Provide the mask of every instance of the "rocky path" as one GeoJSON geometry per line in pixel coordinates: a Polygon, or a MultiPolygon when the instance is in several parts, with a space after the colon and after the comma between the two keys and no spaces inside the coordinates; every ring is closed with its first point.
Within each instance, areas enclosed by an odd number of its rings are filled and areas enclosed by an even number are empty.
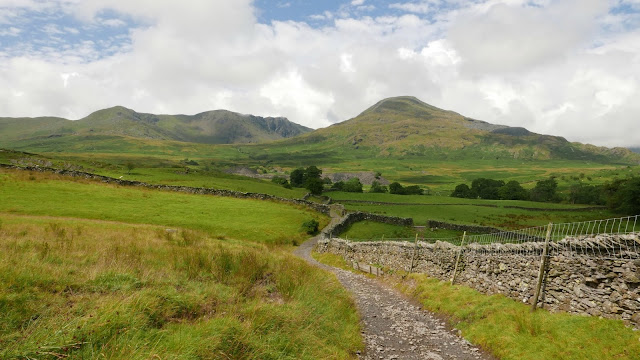
{"type": "Polygon", "coordinates": [[[374,279],[347,271],[320,264],[311,257],[311,252],[317,241],[318,236],[302,244],[294,253],[312,264],[326,269],[336,274],[340,282],[353,294],[363,322],[363,335],[365,342],[365,352],[359,355],[359,359],[429,359],[433,360],[448,359],[494,359],[447,329],[443,321],[426,311],[422,310],[397,291],[384,286],[374,279]]]}

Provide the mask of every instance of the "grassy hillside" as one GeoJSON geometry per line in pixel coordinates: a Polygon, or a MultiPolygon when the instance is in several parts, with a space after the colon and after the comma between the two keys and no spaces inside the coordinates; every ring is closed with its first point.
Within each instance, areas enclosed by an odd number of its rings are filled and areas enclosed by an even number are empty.
{"type": "Polygon", "coordinates": [[[254,243],[215,239],[205,233],[186,229],[171,234],[158,226],[0,213],[0,359],[87,359],[91,358],[132,359],[349,359],[361,346],[358,318],[351,299],[335,278],[285,252],[254,243]]]}
{"type": "Polygon", "coordinates": [[[275,244],[289,244],[307,239],[307,235],[300,228],[302,223],[311,219],[317,219],[322,226],[328,222],[328,218],[305,208],[273,202],[187,194],[108,185],[93,181],[76,179],[48,174],[0,170],[0,212],[19,214],[45,215],[118,221],[145,224],[154,224],[171,227],[180,227],[201,230],[213,237],[239,239],[275,244]]]}
{"type": "Polygon", "coordinates": [[[50,149],[65,143],[82,141],[88,138],[94,141],[107,141],[128,138],[146,140],[164,140],[211,144],[252,143],[277,140],[292,137],[312,130],[291,122],[285,118],[261,117],[250,115],[244,115],[224,110],[209,111],[191,116],[185,115],[158,115],[141,113],[120,106],[97,111],[82,119],[73,121],[57,118],[0,118],[0,146],[27,147],[37,144],[45,144],[50,149]]]}
{"type": "MultiPolygon", "coordinates": [[[[640,163],[640,155],[621,148],[611,149],[569,142],[560,137],[536,134],[523,129],[490,124],[431,106],[413,97],[397,97],[381,101],[354,118],[332,126],[291,138],[259,144],[213,145],[186,141],[207,141],[195,139],[215,127],[209,120],[217,115],[210,113],[196,115],[188,121],[179,116],[159,116],[133,113],[123,108],[108,109],[92,115],[92,120],[103,129],[114,128],[113,121],[126,124],[126,136],[108,131],[97,132],[88,127],[60,130],[61,136],[47,136],[25,137],[18,141],[3,141],[0,134],[0,146],[36,153],[81,164],[104,174],[122,176],[125,162],[135,162],[136,168],[132,175],[135,179],[158,182],[165,179],[178,183],[231,187],[237,182],[238,190],[280,193],[284,196],[297,196],[295,192],[276,189],[255,181],[227,180],[220,172],[231,167],[244,166],[269,174],[281,174],[295,168],[315,165],[327,172],[352,172],[369,171],[380,172],[388,180],[427,187],[435,194],[448,194],[458,184],[480,177],[488,177],[506,181],[517,180],[527,188],[550,176],[570,177],[580,174],[598,184],[611,179],[609,175],[640,163]],[[182,135],[168,139],[167,132],[177,134],[174,124],[184,124],[182,135]],[[177,177],[171,174],[186,166],[192,170],[188,176],[177,177]],[[194,161],[199,165],[184,165],[185,158],[194,161]],[[101,162],[107,166],[92,166],[93,162],[101,162]]],[[[47,133],[36,126],[33,132],[47,133]]],[[[568,187],[572,183],[568,181],[560,187],[568,187]]],[[[9,127],[0,120],[0,126],[9,127]]]]}

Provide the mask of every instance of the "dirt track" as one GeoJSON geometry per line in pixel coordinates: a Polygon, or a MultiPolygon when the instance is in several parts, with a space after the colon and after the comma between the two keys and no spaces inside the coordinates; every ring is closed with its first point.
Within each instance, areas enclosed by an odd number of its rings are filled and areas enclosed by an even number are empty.
{"type": "Polygon", "coordinates": [[[318,237],[309,240],[296,249],[295,254],[312,264],[326,269],[336,274],[342,285],[352,293],[363,323],[363,335],[365,342],[365,352],[359,355],[359,359],[429,359],[433,360],[448,359],[494,359],[447,329],[443,321],[432,314],[420,308],[397,291],[389,288],[374,279],[347,271],[320,264],[311,257],[311,252],[317,241],[318,237]]]}

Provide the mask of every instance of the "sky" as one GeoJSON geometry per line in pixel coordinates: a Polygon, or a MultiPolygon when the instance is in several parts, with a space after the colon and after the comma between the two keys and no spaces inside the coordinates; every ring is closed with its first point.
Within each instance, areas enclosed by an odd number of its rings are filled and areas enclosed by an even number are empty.
{"type": "Polygon", "coordinates": [[[0,0],[0,116],[18,117],[57,116],[78,120],[99,109],[120,105],[142,112],[161,114],[191,114],[218,109],[263,116],[283,116],[308,127],[319,128],[349,119],[386,97],[410,95],[432,105],[491,123],[524,127],[532,131],[602,146],[640,146],[640,0],[235,0],[0,0]]]}

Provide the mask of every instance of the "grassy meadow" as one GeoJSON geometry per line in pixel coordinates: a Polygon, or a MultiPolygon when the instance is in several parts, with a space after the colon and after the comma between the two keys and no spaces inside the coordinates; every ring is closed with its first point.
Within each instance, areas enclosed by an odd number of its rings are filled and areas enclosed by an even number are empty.
{"type": "Polygon", "coordinates": [[[333,276],[310,266],[285,251],[253,242],[215,238],[203,231],[184,229],[168,232],[164,226],[0,213],[0,359],[85,359],[89,358],[128,359],[350,359],[362,345],[359,333],[359,320],[350,297],[333,276]]]}
{"type": "Polygon", "coordinates": [[[347,210],[377,213],[385,215],[414,218],[414,225],[426,225],[429,220],[434,220],[462,224],[489,226],[504,229],[516,229],[547,224],[551,222],[560,223],[582,221],[615,217],[616,215],[606,208],[600,209],[592,209],[588,206],[580,205],[545,203],[525,201],[503,200],[464,199],[445,196],[408,195],[331,192],[327,194],[337,201],[344,204],[347,210]]]}
{"type": "Polygon", "coordinates": [[[302,241],[309,236],[300,228],[303,222],[315,219],[323,226],[328,223],[328,217],[308,209],[275,202],[188,194],[139,188],[108,185],[98,182],[46,173],[0,170],[0,212],[20,214],[42,215],[118,221],[132,223],[153,224],[171,227],[181,227],[203,231],[213,237],[239,239],[274,244],[289,244],[302,241]]]}

